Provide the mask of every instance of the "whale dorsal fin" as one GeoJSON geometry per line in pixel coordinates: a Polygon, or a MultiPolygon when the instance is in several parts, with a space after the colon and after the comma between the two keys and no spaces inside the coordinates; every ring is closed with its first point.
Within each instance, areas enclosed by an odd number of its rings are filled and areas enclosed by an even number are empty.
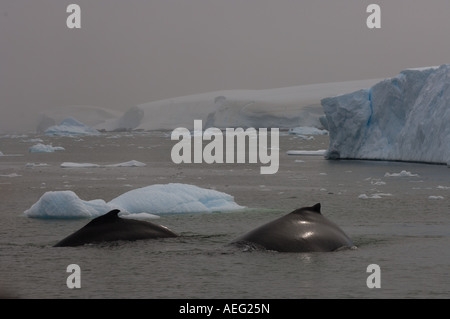
{"type": "Polygon", "coordinates": [[[315,213],[321,214],[321,205],[322,204],[318,203],[311,207],[305,207],[297,209],[291,213],[296,213],[300,214],[304,212],[305,211],[311,211],[315,213]]]}
{"type": "Polygon", "coordinates": [[[105,223],[113,221],[119,218],[118,213],[121,211],[117,209],[114,209],[107,213],[96,218],[92,220],[89,224],[92,224],[105,223]]]}
{"type": "Polygon", "coordinates": [[[113,218],[111,219],[119,218],[118,215],[118,213],[121,211],[117,209],[115,209],[99,217],[105,218],[109,218],[107,219],[113,218]]]}
{"type": "Polygon", "coordinates": [[[315,204],[314,206],[310,207],[310,211],[311,210],[320,214],[321,214],[321,204],[319,203],[315,204]]]}

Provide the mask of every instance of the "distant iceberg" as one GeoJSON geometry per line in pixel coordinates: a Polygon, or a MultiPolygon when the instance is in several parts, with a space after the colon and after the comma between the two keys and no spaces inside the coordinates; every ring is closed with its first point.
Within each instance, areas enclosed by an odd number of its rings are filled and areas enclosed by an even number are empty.
{"type": "Polygon", "coordinates": [[[51,126],[53,126],[70,117],[76,117],[77,120],[91,127],[96,128],[97,125],[100,125],[106,121],[120,117],[122,112],[106,108],[96,106],[84,105],[66,105],[64,106],[60,106],[49,108],[43,111],[37,121],[36,131],[39,133],[43,133],[51,126]]]}
{"type": "Polygon", "coordinates": [[[64,147],[55,146],[57,147],[55,147],[51,145],[47,145],[40,143],[39,143],[29,147],[29,152],[32,153],[51,153],[57,151],[63,151],[65,150],[64,147]]]}
{"type": "Polygon", "coordinates": [[[217,191],[186,184],[170,183],[172,184],[157,184],[129,191],[115,198],[109,202],[99,199],[88,201],[82,200],[72,191],[55,191],[47,192],[34,204],[27,210],[23,213],[28,217],[41,218],[93,218],[104,214],[113,209],[119,209],[125,213],[133,214],[146,213],[157,215],[163,214],[194,213],[206,213],[239,210],[244,208],[234,202],[234,198],[230,195],[217,191]]]}
{"type": "Polygon", "coordinates": [[[95,129],[88,126],[80,122],[72,117],[70,117],[63,120],[59,125],[55,125],[50,127],[45,130],[45,135],[69,136],[76,135],[100,135],[100,132],[95,129]]]}
{"type": "Polygon", "coordinates": [[[368,89],[364,89],[351,93],[323,99],[322,104],[327,120],[330,139],[330,144],[325,157],[332,159],[357,159],[390,160],[408,161],[445,164],[450,164],[450,65],[443,65],[438,67],[405,70],[395,77],[380,82],[368,89]]]}
{"type": "Polygon", "coordinates": [[[324,114],[320,104],[321,99],[331,95],[342,94],[354,90],[364,88],[377,82],[379,80],[355,81],[317,84],[262,90],[237,90],[217,91],[178,97],[146,103],[134,106],[117,119],[111,119],[94,127],[108,131],[121,130],[172,130],[179,127],[184,127],[192,131],[194,120],[203,120],[204,128],[213,127],[223,128],[242,127],[269,128],[267,127],[288,128],[307,126],[319,128],[324,128],[324,114]]]}

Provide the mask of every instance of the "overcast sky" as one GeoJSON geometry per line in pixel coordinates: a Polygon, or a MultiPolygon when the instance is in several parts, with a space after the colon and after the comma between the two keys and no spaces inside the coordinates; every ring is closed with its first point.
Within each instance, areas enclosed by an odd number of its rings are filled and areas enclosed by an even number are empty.
{"type": "Polygon", "coordinates": [[[51,107],[70,105],[92,105],[122,110],[138,104],[171,97],[228,89],[264,89],[316,83],[390,77],[405,68],[438,65],[450,62],[450,0],[442,0],[182,0],[0,0],[0,132],[14,129],[21,122],[32,121],[41,110],[51,107]],[[68,29],[66,8],[72,2],[81,6],[81,29],[68,29]],[[368,29],[366,8],[372,2],[381,6],[381,29],[368,29]]]}

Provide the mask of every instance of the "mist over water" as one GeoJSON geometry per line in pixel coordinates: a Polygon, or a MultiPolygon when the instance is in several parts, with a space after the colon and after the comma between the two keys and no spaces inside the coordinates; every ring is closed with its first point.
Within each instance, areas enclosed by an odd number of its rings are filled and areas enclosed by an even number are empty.
{"type": "Polygon", "coordinates": [[[449,27],[446,17],[450,5],[447,0],[419,1],[383,0],[377,1],[381,8],[381,29],[372,30],[366,24],[368,4],[357,0],[346,0],[344,4],[334,1],[321,1],[257,0],[239,1],[179,0],[173,1],[155,0],[150,2],[141,0],[96,2],[84,0],[75,1],[81,7],[81,29],[69,29],[66,24],[68,3],[46,0],[35,1],[5,0],[0,3],[0,39],[2,46],[0,61],[2,68],[0,79],[0,132],[18,132],[35,130],[39,115],[47,110],[79,105],[92,106],[123,112],[136,105],[173,97],[223,90],[268,89],[310,84],[359,80],[389,77],[406,68],[448,64],[449,44],[445,40],[449,27]]]}

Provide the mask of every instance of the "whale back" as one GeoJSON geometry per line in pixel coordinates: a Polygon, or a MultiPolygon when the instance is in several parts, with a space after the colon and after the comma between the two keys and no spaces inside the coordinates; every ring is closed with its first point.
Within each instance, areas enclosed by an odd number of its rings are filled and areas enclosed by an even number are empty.
{"type": "Polygon", "coordinates": [[[68,236],[56,244],[55,247],[70,246],[78,246],[90,243],[121,240],[134,240],[154,238],[158,238],[177,237],[178,235],[164,226],[155,224],[150,222],[130,219],[125,219],[118,216],[120,210],[116,209],[94,219],[74,233],[68,236]]]}
{"type": "Polygon", "coordinates": [[[255,229],[233,241],[236,244],[247,244],[259,248],[282,252],[302,252],[325,251],[334,251],[340,248],[353,246],[351,239],[334,223],[323,216],[321,212],[321,205],[319,203],[311,207],[305,207],[297,209],[286,215],[265,224],[255,229]]]}

